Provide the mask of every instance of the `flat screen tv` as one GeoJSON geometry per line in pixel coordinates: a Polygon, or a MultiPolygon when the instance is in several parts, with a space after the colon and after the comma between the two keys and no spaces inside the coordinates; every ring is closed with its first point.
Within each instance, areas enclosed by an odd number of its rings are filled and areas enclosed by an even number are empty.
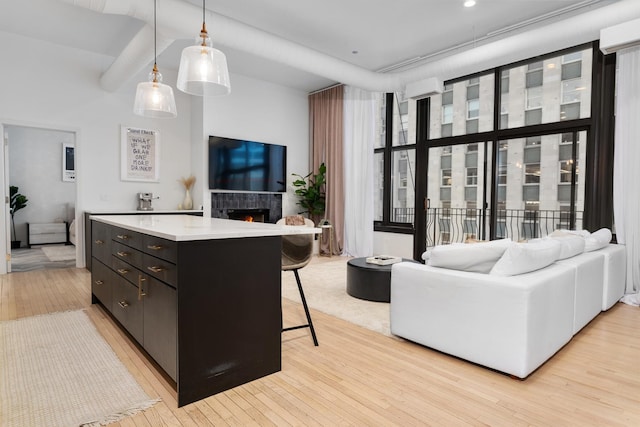
{"type": "Polygon", "coordinates": [[[286,192],[286,146],[214,136],[209,136],[209,189],[214,190],[228,190],[266,192],[286,192]]]}

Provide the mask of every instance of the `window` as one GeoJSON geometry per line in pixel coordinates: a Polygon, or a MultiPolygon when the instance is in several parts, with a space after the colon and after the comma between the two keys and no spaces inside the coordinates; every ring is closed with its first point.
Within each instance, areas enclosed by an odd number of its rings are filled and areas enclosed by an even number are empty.
{"type": "Polygon", "coordinates": [[[562,55],[550,57],[542,61],[538,59],[530,63],[506,68],[501,70],[501,76],[509,75],[509,79],[501,78],[501,101],[508,99],[512,102],[501,102],[501,113],[508,116],[506,123],[501,124],[501,129],[514,128],[590,117],[590,108],[586,108],[591,103],[591,67],[584,64],[591,64],[592,52],[590,48],[578,50],[562,55]],[[581,108],[580,104],[584,104],[585,108],[581,108]]]}
{"type": "MultiPolygon", "coordinates": [[[[585,162],[587,131],[591,129],[592,120],[568,120],[588,118],[591,110],[592,46],[544,56],[446,82],[444,92],[420,103],[425,108],[414,116],[410,99],[406,110],[399,108],[398,112],[424,120],[417,129],[427,131],[418,143],[426,145],[419,149],[426,157],[419,162],[424,169],[415,172],[414,176],[427,177],[423,188],[431,204],[426,215],[420,215],[420,231],[424,230],[428,247],[443,237],[446,242],[458,242],[465,232],[473,233],[484,239],[501,235],[516,239],[525,234],[530,236],[547,234],[558,222],[560,206],[568,206],[574,226],[584,203],[585,184],[576,185],[575,178],[580,161],[585,162]],[[544,227],[539,223],[528,231],[523,231],[523,224],[540,222],[544,212],[550,212],[550,223],[544,227]],[[443,218],[439,206],[453,206],[450,217],[443,218]],[[475,218],[468,217],[474,204],[479,215],[475,218]],[[580,133],[584,138],[581,145],[574,141],[580,133]],[[524,211],[536,211],[524,220],[524,211]],[[440,218],[449,220],[439,225],[440,218]],[[476,140],[474,133],[482,133],[476,140]]],[[[396,181],[386,184],[399,190],[408,189],[402,200],[411,200],[412,174],[395,174],[388,178],[396,181]]],[[[414,149],[414,125],[407,122],[408,148],[414,149]]],[[[396,125],[388,118],[386,123],[389,130],[396,125]]],[[[394,127],[393,132],[397,134],[400,130],[394,127]]]]}
{"type": "Polygon", "coordinates": [[[535,87],[529,88],[526,90],[526,109],[528,110],[533,109],[537,109],[542,107],[542,96],[543,92],[542,90],[542,86],[535,87]]]}
{"type": "Polygon", "coordinates": [[[532,164],[525,164],[525,184],[540,184],[540,163],[534,163],[532,164]]]}
{"type": "Polygon", "coordinates": [[[475,119],[479,117],[479,107],[480,103],[479,99],[475,99],[467,101],[467,119],[475,119]]]}
{"type": "Polygon", "coordinates": [[[377,183],[374,187],[374,229],[379,230],[392,227],[393,231],[407,233],[412,232],[414,217],[415,189],[415,128],[409,127],[409,117],[415,114],[416,104],[415,100],[406,99],[403,93],[384,94],[379,101],[385,107],[380,109],[381,116],[378,120],[384,130],[381,146],[374,148],[375,160],[374,164],[377,183]]]}
{"type": "Polygon", "coordinates": [[[429,128],[429,139],[470,134],[493,130],[493,102],[495,81],[493,72],[469,78],[469,79],[445,83],[443,94],[430,97],[429,128]]]}
{"type": "Polygon", "coordinates": [[[443,169],[441,172],[441,185],[444,186],[451,186],[452,180],[452,173],[451,169],[443,169]]]}
{"type": "Polygon", "coordinates": [[[453,122],[453,104],[448,104],[450,105],[443,105],[442,108],[442,125],[454,123],[453,122]]]}
{"type": "Polygon", "coordinates": [[[478,169],[474,167],[475,168],[466,168],[466,185],[469,186],[476,186],[478,182],[478,169]]]}
{"type": "Polygon", "coordinates": [[[581,101],[581,93],[584,89],[581,79],[573,79],[571,80],[564,80],[562,83],[562,104],[564,104],[581,101]]]}
{"type": "Polygon", "coordinates": [[[571,183],[572,179],[572,170],[573,160],[564,160],[559,162],[559,183],[571,183]]]}

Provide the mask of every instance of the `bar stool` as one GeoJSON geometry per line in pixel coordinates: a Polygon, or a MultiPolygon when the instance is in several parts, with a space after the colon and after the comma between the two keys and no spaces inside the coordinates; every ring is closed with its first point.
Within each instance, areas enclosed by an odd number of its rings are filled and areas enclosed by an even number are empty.
{"type": "Polygon", "coordinates": [[[322,245],[323,241],[324,231],[327,230],[329,235],[328,238],[329,246],[329,250],[328,255],[323,255],[330,257],[333,255],[333,226],[329,220],[325,218],[318,223],[318,227],[322,229],[322,233],[320,233],[319,238],[319,251],[318,253],[320,257],[322,254],[322,245]]]}
{"type": "MultiPolygon", "coordinates": [[[[304,235],[288,235],[282,236],[281,267],[282,271],[293,271],[295,276],[302,303],[308,323],[301,325],[283,328],[282,332],[309,327],[313,339],[314,345],[318,347],[318,342],[304,293],[299,275],[298,270],[304,267],[310,262],[313,252],[313,234],[306,234],[304,235]]],[[[302,217],[298,217],[306,227],[314,227],[313,221],[302,217]]],[[[277,220],[276,224],[287,225],[287,217],[277,220]]],[[[296,223],[292,220],[291,223],[296,223]]]]}

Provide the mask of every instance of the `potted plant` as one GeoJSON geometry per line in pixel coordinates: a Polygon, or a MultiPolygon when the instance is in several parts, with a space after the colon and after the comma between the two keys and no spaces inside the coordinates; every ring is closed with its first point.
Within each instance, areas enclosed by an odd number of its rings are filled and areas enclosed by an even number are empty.
{"type": "Polygon", "coordinates": [[[15,213],[20,210],[27,206],[28,199],[23,195],[18,192],[18,186],[10,186],[10,212],[12,224],[13,238],[16,239],[11,241],[11,249],[16,249],[20,247],[21,241],[17,240],[17,235],[16,236],[14,217],[15,213]]]}
{"type": "Polygon", "coordinates": [[[304,209],[299,214],[305,214],[317,224],[323,216],[325,212],[325,199],[326,167],[323,162],[319,167],[317,175],[311,172],[305,176],[291,174],[298,178],[291,184],[296,188],[294,192],[301,199],[296,203],[304,209]]]}

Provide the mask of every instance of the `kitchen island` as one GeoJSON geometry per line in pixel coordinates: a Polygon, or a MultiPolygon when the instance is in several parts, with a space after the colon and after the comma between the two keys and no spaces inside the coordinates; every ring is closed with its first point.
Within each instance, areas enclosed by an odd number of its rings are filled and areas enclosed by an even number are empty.
{"type": "Polygon", "coordinates": [[[176,385],[178,407],[281,370],[281,236],[289,234],[317,234],[319,229],[179,215],[92,215],[92,302],[101,304],[176,385]]]}

